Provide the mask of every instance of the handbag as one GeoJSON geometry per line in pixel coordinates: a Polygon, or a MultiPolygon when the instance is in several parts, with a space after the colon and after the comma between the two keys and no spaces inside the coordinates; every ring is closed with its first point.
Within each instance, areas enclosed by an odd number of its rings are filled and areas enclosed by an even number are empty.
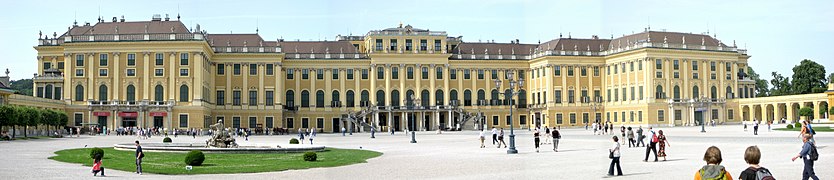
{"type": "Polygon", "coordinates": [[[614,154],[613,151],[609,151],[609,159],[613,159],[614,158],[614,154]]]}

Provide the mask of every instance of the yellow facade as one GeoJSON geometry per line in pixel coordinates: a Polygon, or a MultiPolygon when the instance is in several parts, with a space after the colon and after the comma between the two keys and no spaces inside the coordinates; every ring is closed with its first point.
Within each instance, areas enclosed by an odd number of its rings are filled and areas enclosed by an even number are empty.
{"type": "Polygon", "coordinates": [[[613,39],[600,39],[595,36],[589,39],[561,38],[538,44],[479,42],[464,42],[461,37],[449,37],[446,32],[417,29],[409,25],[372,31],[363,36],[338,36],[335,41],[265,41],[257,34],[209,34],[185,30],[179,21],[152,20],[135,22],[99,22],[94,25],[76,26],[63,35],[39,39],[38,52],[39,75],[35,79],[36,96],[62,100],[73,124],[96,123],[111,128],[127,126],[172,128],[176,129],[203,128],[222,118],[228,127],[255,128],[318,129],[325,132],[337,132],[343,127],[360,131],[374,127],[378,130],[404,130],[469,129],[483,127],[508,127],[511,101],[517,108],[513,109],[513,126],[521,128],[540,126],[561,127],[581,126],[598,121],[629,125],[695,125],[701,117],[719,122],[739,122],[742,114],[736,98],[753,98],[754,82],[744,75],[749,57],[745,50],[726,45],[709,35],[648,31],[613,39]],[[503,96],[511,86],[506,76],[510,71],[526,80],[517,97],[510,101],[503,96]]]}

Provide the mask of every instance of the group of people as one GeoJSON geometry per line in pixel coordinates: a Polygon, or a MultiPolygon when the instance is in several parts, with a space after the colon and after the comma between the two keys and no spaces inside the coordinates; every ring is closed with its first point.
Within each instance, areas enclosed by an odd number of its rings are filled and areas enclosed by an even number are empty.
{"type": "Polygon", "coordinates": [[[595,135],[602,135],[611,133],[612,135],[614,132],[614,127],[612,123],[601,123],[595,122],[592,124],[592,128],[593,130],[595,135]]]}
{"type": "Polygon", "coordinates": [[[617,135],[612,136],[613,143],[609,151],[609,157],[611,161],[608,174],[610,176],[622,176],[622,171],[620,166],[621,148],[621,143],[625,145],[626,141],[620,142],[620,139],[628,138],[629,147],[638,147],[641,143],[646,149],[646,154],[643,161],[647,163],[652,152],[654,155],[654,162],[657,162],[659,158],[663,158],[663,161],[666,161],[666,147],[672,146],[668,143],[667,139],[662,130],[655,132],[652,127],[649,127],[647,132],[651,138],[647,147],[643,140],[644,136],[642,127],[638,127],[637,133],[638,139],[634,140],[635,135],[631,127],[621,127],[622,134],[619,139],[617,135]],[[615,175],[615,167],[617,173],[615,175]]]}
{"type": "Polygon", "coordinates": [[[313,144],[313,141],[316,135],[317,135],[317,131],[316,130],[311,128],[306,130],[301,128],[298,129],[298,134],[300,141],[299,141],[302,145],[304,142],[306,136],[309,140],[311,145],[313,144]]]}
{"type": "MultiPolygon", "coordinates": [[[[142,173],[142,160],[145,156],[145,153],[144,153],[140,144],[138,140],[136,140],[135,143],[136,148],[135,151],[135,157],[134,155],[135,161],[136,169],[135,173],[141,175],[142,173]]],[[[105,172],[105,168],[103,166],[102,155],[96,155],[93,157],[93,163],[92,170],[93,176],[97,176],[100,173],[102,177],[106,176],[104,170],[105,172]]]]}

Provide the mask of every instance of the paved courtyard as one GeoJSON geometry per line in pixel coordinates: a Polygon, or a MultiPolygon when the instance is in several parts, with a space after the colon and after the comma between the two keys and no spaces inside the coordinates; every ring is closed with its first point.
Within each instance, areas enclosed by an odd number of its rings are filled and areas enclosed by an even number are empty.
{"type": "MultiPolygon", "coordinates": [[[[481,149],[477,140],[478,132],[471,131],[435,133],[431,132],[417,132],[417,144],[409,144],[410,136],[400,132],[394,135],[378,132],[375,139],[370,139],[368,133],[356,133],[352,136],[343,137],[339,134],[319,134],[314,143],[339,148],[361,148],[385,153],[365,163],[339,167],[250,174],[196,175],[187,178],[204,179],[378,179],[683,179],[690,179],[704,163],[701,159],[706,148],[713,145],[721,148],[724,160],[722,164],[736,178],[747,166],[743,159],[744,148],[751,145],[759,145],[763,154],[761,165],[770,169],[777,179],[801,179],[802,161],[789,161],[802,148],[796,132],[774,131],[768,132],[765,125],[758,136],[752,136],[752,127],[746,133],[739,124],[715,127],[707,127],[707,133],[700,133],[700,127],[686,127],[660,128],[667,134],[671,147],[667,148],[668,162],[642,162],[646,148],[629,148],[625,145],[622,152],[622,168],[625,175],[621,177],[606,177],[609,162],[607,150],[610,146],[610,135],[595,135],[583,129],[562,129],[563,138],[558,152],[551,151],[552,145],[544,144],[540,153],[536,153],[533,148],[532,133],[526,130],[516,131],[519,154],[509,156],[504,148],[498,149],[494,146],[481,149]]],[[[88,146],[109,147],[116,143],[131,143],[136,137],[116,136],[83,136],[79,138],[46,139],[6,142],[0,142],[0,179],[69,179],[92,178],[89,167],[49,160],[54,151],[88,146]]],[[[834,148],[829,148],[834,142],[834,133],[821,133],[816,136],[821,156],[816,166],[816,172],[821,179],[834,178],[834,171],[828,166],[834,162],[834,148]]],[[[153,179],[180,179],[184,176],[169,176],[146,174],[139,176],[129,172],[107,170],[108,178],[153,179]]],[[[249,143],[268,144],[285,143],[294,135],[276,136],[251,136],[249,143]]],[[[193,138],[180,135],[174,142],[204,142],[207,136],[193,138]]],[[[161,136],[146,141],[161,142],[161,136]]],[[[491,146],[491,139],[487,136],[487,143],[491,146]]]]}

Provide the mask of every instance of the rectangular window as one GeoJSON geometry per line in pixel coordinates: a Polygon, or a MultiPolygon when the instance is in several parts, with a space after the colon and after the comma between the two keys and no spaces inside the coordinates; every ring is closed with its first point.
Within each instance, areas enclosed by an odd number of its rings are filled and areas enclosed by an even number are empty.
{"type": "Polygon", "coordinates": [[[45,71],[46,70],[52,67],[51,63],[49,62],[44,62],[42,67],[45,71]]]}
{"type": "Polygon", "coordinates": [[[179,127],[183,128],[188,127],[188,115],[186,114],[180,114],[179,117],[179,127]]]}
{"type": "Polygon", "coordinates": [[[420,50],[422,51],[426,51],[427,49],[427,40],[423,39],[421,39],[420,42],[420,50]]]}
{"type": "Polygon", "coordinates": [[[731,64],[732,63],[729,62],[725,63],[725,70],[726,72],[730,72],[732,68],[731,64]]]}
{"type": "Polygon", "coordinates": [[[76,69],[75,72],[75,76],[79,77],[83,77],[84,75],[84,69],[76,69]]]}
{"type": "Polygon", "coordinates": [[[267,75],[274,75],[274,64],[266,64],[265,68],[266,74],[267,75]]]}
{"type": "Polygon", "coordinates": [[[364,80],[368,79],[368,69],[362,69],[362,79],[364,80]]]}
{"type": "Polygon", "coordinates": [[[484,79],[484,71],[483,69],[479,69],[478,72],[478,79],[484,79]]]}
{"type": "Polygon", "coordinates": [[[439,79],[443,79],[443,69],[442,67],[438,67],[434,70],[436,70],[436,79],[441,80],[439,79]]]}
{"type": "Polygon", "coordinates": [[[383,49],[383,40],[381,39],[375,39],[375,46],[376,44],[375,49],[377,51],[382,51],[383,49]]]}
{"type": "Polygon", "coordinates": [[[505,125],[508,126],[510,125],[511,116],[505,116],[505,125]]]}
{"type": "Polygon", "coordinates": [[[469,79],[471,78],[470,74],[470,70],[468,69],[464,69],[464,79],[468,80],[469,79]]]}
{"type": "Polygon", "coordinates": [[[638,62],[638,70],[642,70],[643,68],[643,63],[642,62],[644,61],[641,60],[639,61],[638,62]]]}
{"type": "Polygon", "coordinates": [[[716,71],[716,62],[710,62],[710,67],[711,71],[716,71]]]}
{"type": "Polygon", "coordinates": [[[638,111],[638,122],[642,122],[643,118],[642,111],[638,111]]]}
{"type": "Polygon", "coordinates": [[[309,69],[302,69],[302,79],[306,80],[309,79],[309,69]]]}
{"type": "Polygon", "coordinates": [[[76,57],[75,66],[80,67],[80,66],[84,66],[84,55],[76,55],[76,57]]]}
{"type": "Polygon", "coordinates": [[[734,113],[733,109],[728,109],[727,112],[727,119],[731,119],[731,121],[734,117],[734,113]]]}
{"type": "Polygon", "coordinates": [[[324,76],[324,74],[323,69],[317,69],[316,72],[316,77],[318,80],[322,80],[324,76]]]}
{"type": "Polygon", "coordinates": [[[274,117],[265,117],[266,127],[267,128],[273,128],[274,126],[274,117]]]}
{"type": "Polygon", "coordinates": [[[711,115],[712,119],[717,119],[721,116],[719,116],[719,112],[718,109],[712,109],[711,111],[711,115]]]}
{"type": "Polygon", "coordinates": [[[57,65],[58,67],[56,68],[63,70],[65,66],[65,63],[63,62],[58,62],[57,65]]]}
{"type": "Polygon", "coordinates": [[[390,39],[390,45],[389,50],[392,51],[396,51],[397,49],[397,39],[390,39]]]}
{"type": "Polygon", "coordinates": [[[665,121],[665,115],[663,110],[658,110],[657,113],[658,121],[665,121]]]}
{"type": "Polygon", "coordinates": [[[574,113],[570,113],[569,116],[570,124],[576,124],[576,114],[574,113]]]}
{"type": "Polygon", "coordinates": [[[643,100],[644,96],[643,86],[639,86],[639,100],[643,100]]]}
{"type": "Polygon", "coordinates": [[[624,112],[621,112],[621,118],[622,122],[626,122],[627,118],[626,120],[626,111],[622,111],[624,112]]]}
{"type": "Polygon", "coordinates": [[[679,77],[679,71],[678,73],[677,71],[673,73],[673,78],[678,79],[679,77]]]}
{"type": "Polygon", "coordinates": [[[164,57],[163,53],[156,53],[155,56],[155,65],[159,66],[164,65],[164,60],[163,56],[164,57]]]}
{"type": "Polygon", "coordinates": [[[682,110],[674,110],[674,116],[675,120],[682,120],[683,115],[682,110]]]}
{"type": "Polygon", "coordinates": [[[634,63],[633,62],[629,62],[629,67],[630,65],[629,71],[632,72],[634,71],[634,63]]]}
{"type": "Polygon", "coordinates": [[[249,123],[248,121],[249,126],[247,127],[252,128],[256,128],[257,126],[257,117],[249,117],[249,123]]]}
{"type": "Polygon", "coordinates": [[[610,65],[605,67],[607,67],[607,75],[610,75],[611,73],[611,66],[610,65]]]}
{"type": "Polygon", "coordinates": [[[216,91],[216,104],[219,105],[225,105],[225,91],[216,91]]]}
{"type": "Polygon", "coordinates": [[[234,92],[233,90],[233,105],[238,106],[242,105],[241,104],[241,92],[239,90],[235,90],[234,92]]]}
{"type": "Polygon", "coordinates": [[[414,72],[413,67],[407,67],[407,79],[414,79],[414,72]]]}
{"type": "Polygon", "coordinates": [[[180,69],[180,76],[188,76],[189,74],[189,69],[180,69]]]}
{"type": "Polygon", "coordinates": [[[421,79],[428,79],[429,74],[428,69],[427,67],[422,67],[421,72],[422,72],[421,75],[421,79]]]}
{"type": "Polygon", "coordinates": [[[156,69],[154,70],[154,74],[156,77],[160,77],[164,75],[164,69],[156,69]]]}
{"type": "Polygon", "coordinates": [[[569,76],[573,76],[574,74],[574,70],[572,66],[567,66],[568,77],[569,76]]]}
{"type": "Polygon", "coordinates": [[[606,121],[610,121],[611,119],[611,113],[610,112],[606,112],[606,121]]]}
{"type": "Polygon", "coordinates": [[[294,128],[294,119],[292,118],[286,118],[286,124],[287,128],[294,128]]]}
{"type": "Polygon", "coordinates": [[[662,60],[660,59],[656,59],[656,69],[662,69],[662,60]]]}
{"type": "Polygon", "coordinates": [[[351,79],[350,80],[354,79],[354,70],[352,69],[346,69],[346,73],[347,79],[351,79]]]}
{"type": "Polygon", "coordinates": [[[581,67],[580,70],[580,75],[583,76],[587,76],[587,67],[581,67]]]}
{"type": "Polygon", "coordinates": [[[711,73],[711,79],[715,80],[717,77],[717,76],[715,73],[711,73]]]}
{"type": "Polygon", "coordinates": [[[99,76],[103,76],[104,77],[108,76],[108,69],[99,69],[99,76]]]}
{"type": "Polygon", "coordinates": [[[570,89],[572,90],[568,90],[568,103],[574,103],[575,98],[575,94],[574,90],[570,89]]]}
{"type": "Polygon", "coordinates": [[[435,51],[439,51],[442,50],[441,45],[441,40],[435,40],[434,43],[434,49],[435,51]]]}
{"type": "Polygon", "coordinates": [[[272,91],[266,91],[265,94],[265,102],[266,106],[273,106],[274,102],[274,92],[272,91]]]}
{"type": "Polygon", "coordinates": [[[493,126],[497,126],[499,123],[499,117],[497,116],[493,116],[492,118],[492,122],[493,126]]]}
{"type": "Polygon", "coordinates": [[[614,89],[614,96],[613,101],[619,101],[619,89],[615,88],[614,89]]]}
{"type": "Polygon", "coordinates": [[[679,60],[673,60],[673,69],[675,70],[679,70],[679,60]]]}
{"type": "Polygon", "coordinates": [[[257,75],[258,69],[258,65],[256,64],[249,64],[248,68],[249,70],[249,75],[257,75]]]}
{"type": "Polygon", "coordinates": [[[498,79],[498,71],[496,70],[491,70],[491,78],[494,79],[498,79]]]}
{"type": "Polygon", "coordinates": [[[554,66],[554,76],[560,76],[561,74],[561,66],[554,66]]]}
{"type": "Polygon", "coordinates": [[[331,77],[332,76],[331,78],[334,80],[338,80],[339,78],[339,69],[331,69],[331,75],[332,73],[331,77]]]}
{"type": "Polygon", "coordinates": [[[623,86],[622,91],[623,96],[622,94],[622,100],[625,101],[627,100],[627,92],[625,86],[624,88],[623,86]]]}
{"type": "Polygon", "coordinates": [[[693,79],[698,79],[699,78],[699,74],[696,72],[691,75],[693,75],[693,79]]]}
{"type": "Polygon", "coordinates": [[[184,66],[189,64],[189,54],[187,53],[181,53],[180,56],[180,65],[183,65],[184,66]]]}
{"type": "Polygon", "coordinates": [[[557,113],[556,116],[556,124],[563,124],[563,114],[559,113],[557,113]]]}
{"type": "Polygon", "coordinates": [[[257,104],[257,95],[258,95],[257,91],[249,91],[249,95],[248,99],[249,97],[248,105],[251,106],[256,106],[257,104]]]}
{"type": "Polygon", "coordinates": [[[81,113],[75,113],[74,116],[74,125],[77,126],[83,126],[81,125],[83,122],[83,114],[81,113]]]}
{"type": "Polygon", "coordinates": [[[456,69],[451,69],[448,71],[450,71],[449,75],[451,76],[449,78],[453,80],[457,79],[457,76],[456,69]]]}
{"type": "Polygon", "coordinates": [[[241,64],[233,64],[233,74],[236,75],[241,75],[241,64]]]}
{"type": "Polygon", "coordinates": [[[405,50],[407,51],[411,51],[412,49],[412,40],[410,39],[406,39],[405,50]]]}
{"type": "Polygon", "coordinates": [[[562,91],[560,90],[555,90],[554,93],[555,99],[555,103],[560,104],[558,103],[562,103],[562,91]]]}
{"type": "Polygon", "coordinates": [[[611,102],[612,98],[610,97],[612,96],[611,89],[607,89],[607,96],[606,98],[608,102],[611,102]]]}
{"type": "Polygon", "coordinates": [[[286,70],[286,78],[289,79],[294,79],[294,69],[290,68],[286,70]]]}
{"type": "Polygon", "coordinates": [[[134,77],[136,73],[136,69],[134,69],[130,68],[132,69],[127,69],[126,72],[126,76],[133,77],[134,77]]]}
{"type": "Polygon", "coordinates": [[[657,73],[656,71],[656,78],[662,78],[663,76],[662,77],[662,72],[658,71],[657,73]]]}
{"type": "Polygon", "coordinates": [[[108,54],[100,54],[100,66],[108,66],[108,54]]]}
{"type": "Polygon", "coordinates": [[[693,60],[692,63],[692,69],[693,71],[697,71],[698,69],[698,62],[693,60]]]}
{"type": "Polygon", "coordinates": [[[380,80],[384,80],[385,78],[384,68],[382,67],[377,67],[377,71],[376,69],[377,75],[377,79],[380,80]]]}
{"type": "Polygon", "coordinates": [[[631,96],[630,94],[631,100],[635,100],[636,99],[635,92],[635,87],[630,87],[631,96]]]}
{"type": "Polygon", "coordinates": [[[225,65],[221,63],[222,64],[217,64],[217,68],[216,73],[219,75],[225,75],[225,65]]]}
{"type": "Polygon", "coordinates": [[[590,119],[589,113],[583,113],[582,116],[582,122],[584,123],[588,123],[589,121],[589,117],[590,119]]]}
{"type": "Polygon", "coordinates": [[[235,128],[240,128],[241,126],[241,118],[239,117],[233,117],[233,123],[232,127],[235,128]]]}
{"type": "Polygon", "coordinates": [[[135,54],[128,54],[127,57],[127,66],[135,66],[136,63],[135,58],[135,54]]]}
{"type": "Polygon", "coordinates": [[[325,118],[317,118],[316,125],[317,128],[323,130],[325,124],[324,119],[325,118]]]}
{"type": "Polygon", "coordinates": [[[593,76],[598,77],[600,74],[600,68],[598,66],[594,66],[593,69],[593,76]]]}

